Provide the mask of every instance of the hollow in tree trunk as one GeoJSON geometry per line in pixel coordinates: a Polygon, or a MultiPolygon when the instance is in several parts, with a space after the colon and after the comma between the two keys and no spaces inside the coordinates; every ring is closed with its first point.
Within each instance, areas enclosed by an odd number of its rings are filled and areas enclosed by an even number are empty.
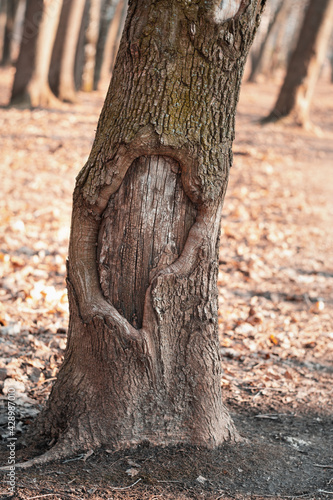
{"type": "Polygon", "coordinates": [[[296,48],[289,61],[286,76],[274,108],[268,117],[263,120],[264,123],[281,120],[292,121],[302,126],[310,126],[309,116],[310,106],[320,70],[326,54],[333,24],[333,0],[310,0],[303,23],[296,48]]]}
{"type": "Polygon", "coordinates": [[[231,165],[235,110],[245,61],[257,27],[264,2],[259,0],[224,3],[202,0],[195,3],[161,0],[156,7],[154,0],[133,0],[130,5],[115,68],[89,159],[76,180],[68,268],[68,287],[70,307],[70,327],[65,358],[47,404],[38,421],[39,439],[57,443],[33,464],[106,444],[114,449],[135,445],[145,440],[157,445],[185,443],[215,447],[227,440],[237,440],[239,436],[222,401],[217,314],[217,284],[219,235],[222,206],[231,165]]]}

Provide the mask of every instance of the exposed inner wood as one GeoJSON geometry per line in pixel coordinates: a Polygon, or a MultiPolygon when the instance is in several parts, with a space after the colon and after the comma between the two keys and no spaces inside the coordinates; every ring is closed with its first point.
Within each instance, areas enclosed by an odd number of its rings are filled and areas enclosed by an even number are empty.
{"type": "Polygon", "coordinates": [[[142,324],[145,294],[149,284],[151,271],[155,269],[161,270],[176,259],[180,255],[196,216],[196,208],[186,195],[182,187],[179,164],[172,158],[158,156],[142,157],[133,162],[119,189],[111,198],[104,215],[99,234],[98,259],[101,284],[104,295],[134,327],[141,328],[142,324]]]}

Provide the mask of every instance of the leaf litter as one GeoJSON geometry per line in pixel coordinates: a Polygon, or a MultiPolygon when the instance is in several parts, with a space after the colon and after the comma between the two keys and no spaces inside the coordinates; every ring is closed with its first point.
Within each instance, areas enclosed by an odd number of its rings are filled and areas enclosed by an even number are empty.
{"type": "MultiPolygon", "coordinates": [[[[240,445],[226,445],[214,451],[185,447],[157,449],[144,444],[136,450],[87,452],[80,461],[69,461],[17,474],[17,498],[50,496],[80,498],[272,498],[288,497],[330,498],[330,469],[331,465],[333,324],[333,260],[332,243],[333,187],[327,180],[331,177],[333,128],[330,84],[321,81],[314,104],[313,119],[323,132],[317,137],[294,127],[260,126],[255,121],[269,111],[278,88],[276,84],[244,85],[237,117],[234,162],[224,208],[221,235],[218,314],[223,375],[222,381],[223,395],[240,431],[249,440],[240,445]]],[[[2,109],[0,116],[2,135],[1,161],[2,195],[0,202],[0,344],[2,355],[0,362],[0,421],[3,463],[6,457],[8,387],[16,387],[18,455],[26,459],[24,436],[48,396],[63,358],[68,321],[68,304],[65,284],[66,262],[74,180],[89,154],[104,93],[81,94],[81,102],[75,106],[63,105],[51,110],[2,109]]],[[[4,105],[8,99],[13,71],[1,68],[1,98],[4,105]]],[[[5,494],[6,488],[2,482],[0,491],[5,494]]]]}

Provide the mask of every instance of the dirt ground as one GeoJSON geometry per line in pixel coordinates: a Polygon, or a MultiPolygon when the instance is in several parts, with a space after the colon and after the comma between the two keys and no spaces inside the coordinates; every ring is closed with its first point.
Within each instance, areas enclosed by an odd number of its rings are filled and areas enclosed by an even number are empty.
{"type": "MultiPolygon", "coordinates": [[[[316,93],[312,114],[315,131],[307,132],[292,126],[270,125],[262,127],[258,121],[270,111],[278,90],[278,81],[243,85],[237,118],[233,168],[225,204],[221,238],[219,285],[219,317],[224,399],[244,440],[240,445],[227,444],[215,451],[180,446],[175,448],[154,448],[145,443],[137,449],[117,452],[105,449],[68,460],[26,470],[16,468],[16,488],[14,496],[10,494],[6,471],[1,471],[0,498],[37,499],[215,499],[270,499],[287,498],[322,499],[333,498],[332,404],[333,314],[333,189],[332,178],[333,156],[333,110],[332,85],[321,80],[316,93]]],[[[68,319],[65,270],[71,209],[71,198],[75,177],[85,162],[91,146],[105,91],[88,94],[80,94],[80,103],[74,106],[62,104],[56,109],[21,110],[4,108],[0,110],[1,141],[0,254],[0,344],[2,355],[0,362],[0,465],[7,465],[9,454],[8,402],[10,386],[16,388],[16,462],[31,458],[33,452],[25,447],[25,435],[48,395],[64,352],[68,319]]],[[[13,71],[0,69],[0,106],[8,102],[13,71]]]]}

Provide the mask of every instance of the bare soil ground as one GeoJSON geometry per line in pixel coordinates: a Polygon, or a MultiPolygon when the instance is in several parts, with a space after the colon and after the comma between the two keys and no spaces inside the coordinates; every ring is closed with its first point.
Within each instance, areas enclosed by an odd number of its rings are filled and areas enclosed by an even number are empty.
{"type": "MultiPolygon", "coordinates": [[[[71,460],[27,470],[16,469],[16,488],[14,496],[9,493],[6,471],[1,471],[0,498],[95,499],[267,499],[290,498],[319,499],[333,498],[332,401],[333,319],[333,189],[332,178],[333,156],[333,109],[332,86],[323,81],[318,86],[312,113],[316,133],[310,133],[291,126],[259,125],[258,120],[269,112],[278,91],[278,83],[270,82],[243,86],[237,118],[233,168],[225,204],[221,240],[219,286],[220,293],[219,316],[224,398],[240,432],[248,440],[235,446],[228,444],[215,451],[186,447],[155,449],[144,443],[137,449],[117,452],[106,450],[75,457],[71,460]]],[[[16,387],[16,462],[31,458],[33,452],[25,447],[25,435],[48,395],[64,352],[68,319],[65,270],[71,209],[71,198],[75,177],[85,162],[91,146],[104,93],[81,94],[79,105],[61,105],[56,109],[19,110],[2,108],[0,112],[1,139],[0,256],[0,343],[2,355],[0,362],[0,453],[1,465],[6,465],[9,456],[8,389],[16,387]]],[[[13,71],[0,69],[0,105],[8,102],[13,71]]]]}

